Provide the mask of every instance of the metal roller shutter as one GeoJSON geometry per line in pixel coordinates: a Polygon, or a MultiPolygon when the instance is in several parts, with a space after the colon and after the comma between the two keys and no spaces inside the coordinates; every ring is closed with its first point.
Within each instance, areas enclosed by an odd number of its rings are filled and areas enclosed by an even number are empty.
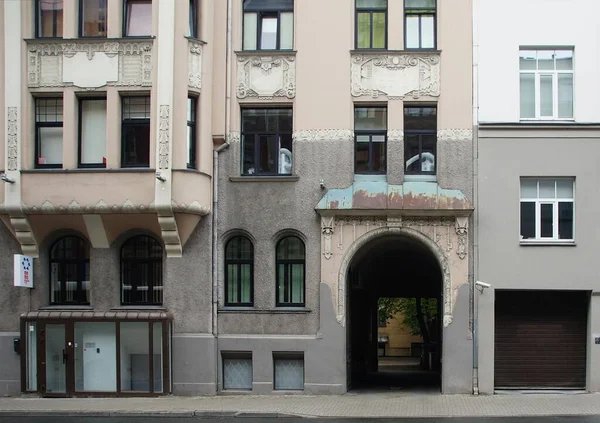
{"type": "Polygon", "coordinates": [[[534,389],[538,388],[583,389],[586,384],[586,344],[588,304],[588,293],[580,291],[495,291],[495,389],[534,389]]]}

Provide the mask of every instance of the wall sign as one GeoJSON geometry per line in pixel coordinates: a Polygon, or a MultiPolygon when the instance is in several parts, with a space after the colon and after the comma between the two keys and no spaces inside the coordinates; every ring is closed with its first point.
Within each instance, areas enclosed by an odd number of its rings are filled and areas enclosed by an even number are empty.
{"type": "Polygon", "coordinates": [[[31,257],[18,254],[14,254],[14,286],[19,287],[33,288],[33,260],[31,257]]]}

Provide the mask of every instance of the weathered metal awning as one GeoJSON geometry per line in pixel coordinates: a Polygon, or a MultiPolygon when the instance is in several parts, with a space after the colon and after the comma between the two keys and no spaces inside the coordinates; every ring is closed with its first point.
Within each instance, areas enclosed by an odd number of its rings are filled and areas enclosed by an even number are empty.
{"type": "Polygon", "coordinates": [[[172,320],[174,316],[169,312],[160,310],[142,311],[137,310],[109,311],[89,311],[75,310],[71,311],[59,310],[48,310],[46,311],[33,311],[21,314],[21,319],[26,320],[83,320],[106,321],[124,320],[129,321],[145,321],[172,320]]]}
{"type": "Polygon", "coordinates": [[[371,214],[402,215],[432,215],[469,216],[473,210],[472,202],[459,190],[444,189],[434,182],[406,182],[400,185],[393,185],[383,181],[366,181],[364,182],[355,182],[347,188],[339,189],[331,189],[324,195],[315,208],[317,212],[324,216],[340,214],[371,214]]]}

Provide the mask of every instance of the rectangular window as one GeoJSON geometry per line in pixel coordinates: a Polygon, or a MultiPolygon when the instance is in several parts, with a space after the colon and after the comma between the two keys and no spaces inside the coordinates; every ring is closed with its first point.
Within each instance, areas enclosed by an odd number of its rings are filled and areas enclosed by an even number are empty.
{"type": "Polygon", "coordinates": [[[573,178],[551,179],[542,179],[522,178],[520,186],[520,203],[521,241],[573,241],[574,231],[574,182],[573,178]]]}
{"type": "Polygon", "coordinates": [[[198,38],[198,0],[189,0],[189,31],[188,35],[193,38],[198,38]]]}
{"type": "Polygon", "coordinates": [[[278,0],[274,1],[266,0],[244,0],[243,47],[244,50],[289,50],[293,49],[293,31],[294,27],[293,14],[293,0],[278,0]]]}
{"type": "Polygon", "coordinates": [[[187,169],[196,169],[196,107],[197,99],[194,97],[188,97],[187,102],[187,169]]]}
{"type": "Polygon", "coordinates": [[[437,108],[434,106],[406,106],[404,109],[404,135],[405,175],[436,175],[437,118],[437,108]]]}
{"type": "Polygon", "coordinates": [[[436,49],[436,0],[404,0],[405,16],[405,49],[436,49]]]}
{"type": "Polygon", "coordinates": [[[62,168],[63,140],[63,98],[39,98],[35,100],[36,110],[36,144],[35,153],[36,157],[35,164],[36,168],[62,168]]]}
{"type": "Polygon", "coordinates": [[[79,167],[106,167],[106,120],[107,106],[106,99],[95,99],[81,98],[79,102],[79,167]]]}
{"type": "Polygon", "coordinates": [[[304,358],[303,353],[273,353],[274,373],[274,390],[304,390],[304,358]]]}
{"type": "Polygon", "coordinates": [[[150,149],[150,128],[151,100],[149,96],[147,97],[123,97],[122,102],[122,129],[121,133],[122,141],[121,147],[122,153],[121,167],[149,167],[150,149]]]}
{"type": "Polygon", "coordinates": [[[150,36],[152,33],[152,0],[125,0],[124,25],[124,36],[150,36]]]}
{"type": "Polygon", "coordinates": [[[383,49],[387,48],[387,0],[356,0],[355,42],[356,49],[383,49]]]}
{"type": "Polygon", "coordinates": [[[242,109],[242,175],[291,175],[293,162],[292,149],[292,132],[293,126],[292,109],[242,109]]]}
{"type": "Polygon", "coordinates": [[[80,37],[107,37],[107,0],[80,0],[80,6],[79,10],[80,16],[80,37]]]}
{"type": "Polygon", "coordinates": [[[38,38],[62,38],[63,34],[63,0],[36,0],[36,34],[38,38]]]}
{"type": "Polygon", "coordinates": [[[539,119],[543,120],[564,119],[573,119],[573,50],[527,50],[521,49],[519,63],[520,71],[520,119],[539,119]]]}
{"type": "Polygon", "coordinates": [[[355,138],[355,174],[386,174],[387,129],[387,107],[355,107],[354,114],[355,138]]]}
{"type": "Polygon", "coordinates": [[[222,357],[223,375],[223,390],[252,390],[253,377],[252,354],[249,352],[233,352],[229,353],[223,353],[222,357]]]}

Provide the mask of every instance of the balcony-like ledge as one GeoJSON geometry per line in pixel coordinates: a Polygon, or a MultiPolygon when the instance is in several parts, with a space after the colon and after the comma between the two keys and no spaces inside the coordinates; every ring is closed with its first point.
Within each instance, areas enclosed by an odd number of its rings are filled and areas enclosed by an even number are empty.
{"type": "Polygon", "coordinates": [[[369,96],[376,99],[382,96],[387,96],[388,100],[403,100],[406,96],[416,100],[422,97],[438,97],[440,93],[440,53],[436,51],[421,51],[351,50],[351,95],[354,97],[369,96]]]}
{"type": "Polygon", "coordinates": [[[296,51],[250,51],[236,52],[237,58],[237,80],[236,91],[238,99],[255,98],[260,100],[285,99],[294,99],[296,94],[296,51]]]}

